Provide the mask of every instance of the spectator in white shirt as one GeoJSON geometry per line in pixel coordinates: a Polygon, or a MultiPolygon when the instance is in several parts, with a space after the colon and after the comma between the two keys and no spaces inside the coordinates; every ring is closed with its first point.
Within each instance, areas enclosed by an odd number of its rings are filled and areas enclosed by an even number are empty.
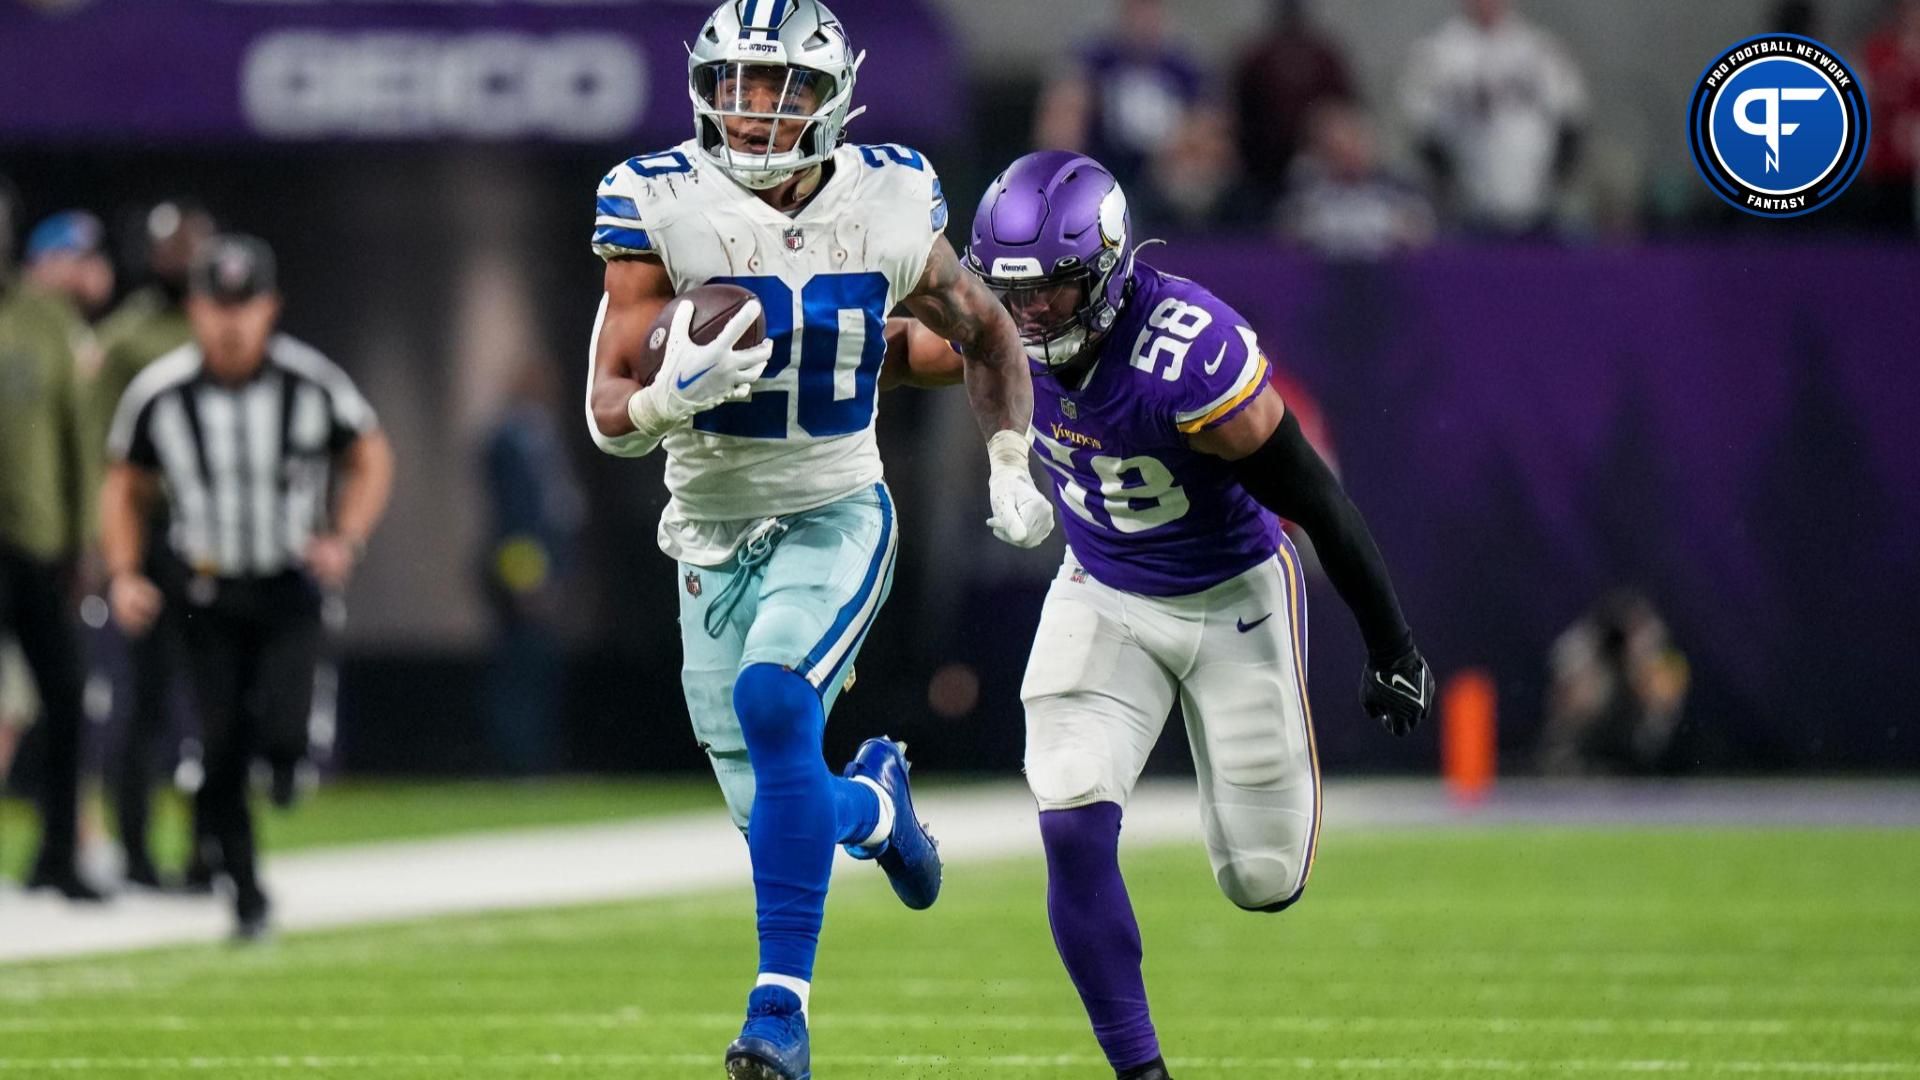
{"type": "Polygon", "coordinates": [[[1588,97],[1582,73],[1557,40],[1511,10],[1509,0],[1463,0],[1461,12],[1416,46],[1408,64],[1402,100],[1421,154],[1441,192],[1469,230],[1521,236],[1552,229],[1557,197],[1578,159],[1588,97]]]}

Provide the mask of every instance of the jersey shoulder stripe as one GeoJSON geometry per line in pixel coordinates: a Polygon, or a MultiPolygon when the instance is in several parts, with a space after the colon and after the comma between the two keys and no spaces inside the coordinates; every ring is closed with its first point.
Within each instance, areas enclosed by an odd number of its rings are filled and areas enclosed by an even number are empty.
{"type": "Polygon", "coordinates": [[[326,392],[336,418],[342,425],[357,431],[369,431],[377,422],[375,414],[349,375],[316,348],[290,335],[278,334],[269,343],[269,355],[275,365],[306,381],[314,383],[326,392]]]}
{"type": "Polygon", "coordinates": [[[188,343],[160,356],[142,370],[131,380],[116,407],[109,427],[108,447],[115,456],[124,458],[128,454],[140,417],[158,397],[170,390],[185,385],[198,376],[202,368],[202,355],[197,345],[188,343]]]}
{"type": "Polygon", "coordinates": [[[1176,415],[1178,430],[1185,434],[1194,434],[1219,425],[1239,411],[1267,383],[1269,366],[1263,354],[1257,347],[1253,349],[1234,388],[1204,409],[1176,415]]]}
{"type": "Polygon", "coordinates": [[[594,228],[591,243],[594,252],[607,259],[638,255],[662,257],[672,225],[677,221],[698,219],[715,198],[724,198],[727,192],[711,183],[702,183],[700,164],[690,142],[669,150],[634,156],[614,166],[601,180],[596,191],[594,228]]]}

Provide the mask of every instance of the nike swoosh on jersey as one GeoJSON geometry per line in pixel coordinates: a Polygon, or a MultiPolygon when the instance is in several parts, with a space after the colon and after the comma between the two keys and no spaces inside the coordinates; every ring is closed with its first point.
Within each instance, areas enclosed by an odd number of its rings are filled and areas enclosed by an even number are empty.
{"type": "Polygon", "coordinates": [[[1260,618],[1250,623],[1237,619],[1236,624],[1238,631],[1243,634],[1251,631],[1271,618],[1273,613],[1270,612],[1260,618]]]}
{"type": "Polygon", "coordinates": [[[1226,343],[1222,342],[1219,350],[1214,359],[1210,362],[1204,365],[1204,369],[1207,374],[1214,374],[1222,364],[1227,347],[1226,343]]]}
{"type": "Polygon", "coordinates": [[[676,388],[683,391],[702,376],[715,368],[718,364],[714,364],[702,369],[686,377],[676,378],[675,382],[676,388]]]}

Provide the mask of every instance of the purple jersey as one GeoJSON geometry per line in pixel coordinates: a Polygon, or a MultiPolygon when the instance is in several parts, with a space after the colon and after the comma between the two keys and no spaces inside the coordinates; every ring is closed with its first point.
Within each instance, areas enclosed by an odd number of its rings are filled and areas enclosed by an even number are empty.
{"type": "Polygon", "coordinates": [[[1274,555],[1279,539],[1278,521],[1240,487],[1227,461],[1189,449],[1188,436],[1221,424],[1242,410],[1266,383],[1269,369],[1251,329],[1240,315],[1196,283],[1139,264],[1134,286],[1083,387],[1072,391],[1033,365],[1035,454],[1051,476],[1066,535],[1076,557],[1101,582],[1117,589],[1153,596],[1187,595],[1226,581],[1274,555]]]}

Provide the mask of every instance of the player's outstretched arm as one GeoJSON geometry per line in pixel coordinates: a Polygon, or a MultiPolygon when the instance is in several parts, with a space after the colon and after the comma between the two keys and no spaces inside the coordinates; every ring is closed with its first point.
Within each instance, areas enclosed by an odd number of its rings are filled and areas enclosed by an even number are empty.
{"type": "Polygon", "coordinates": [[[947,341],[914,318],[895,317],[887,320],[885,334],[887,349],[879,379],[879,388],[884,391],[904,386],[929,389],[960,385],[964,380],[962,356],[947,341]]]}
{"type": "Polygon", "coordinates": [[[1032,395],[1031,376],[1016,326],[1006,311],[978,279],[963,269],[951,244],[943,237],[935,238],[923,276],[913,292],[903,302],[926,327],[960,348],[969,398],[984,435],[990,438],[1001,431],[1018,432],[1024,440],[1031,423],[1032,395]]]}
{"type": "Polygon", "coordinates": [[[963,269],[950,243],[941,235],[935,238],[922,279],[903,302],[927,328],[960,348],[968,397],[987,441],[990,461],[989,490],[993,513],[988,522],[1000,539],[1019,547],[1035,547],[1053,531],[1052,505],[1034,486],[1028,464],[1029,438],[1033,403],[1031,377],[1017,329],[1004,308],[976,278],[963,269]]]}
{"type": "Polygon", "coordinates": [[[1243,488],[1268,509],[1301,526],[1312,540],[1324,571],[1358,622],[1370,656],[1362,677],[1361,696],[1364,709],[1396,735],[1406,734],[1430,713],[1435,695],[1432,674],[1413,642],[1382,557],[1362,516],[1320,455],[1311,447],[1276,391],[1263,387],[1244,409],[1217,427],[1190,436],[1192,448],[1230,461],[1243,488]]]}

